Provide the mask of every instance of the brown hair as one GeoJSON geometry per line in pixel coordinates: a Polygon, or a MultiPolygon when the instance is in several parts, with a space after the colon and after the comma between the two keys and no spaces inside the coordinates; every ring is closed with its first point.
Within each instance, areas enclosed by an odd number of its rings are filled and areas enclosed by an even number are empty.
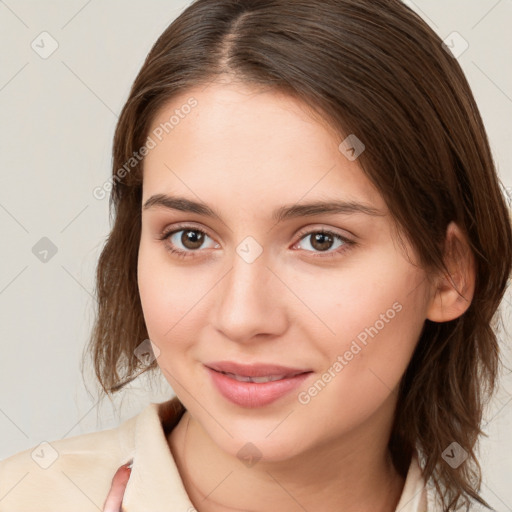
{"type": "Polygon", "coordinates": [[[306,104],[340,134],[355,134],[367,147],[357,160],[364,172],[381,193],[393,217],[417,251],[424,269],[450,275],[443,260],[446,229],[450,221],[455,221],[467,237],[476,262],[476,282],[473,300],[463,316],[441,323],[426,321],[413,356],[401,382],[394,424],[389,445],[396,467],[403,476],[416,446],[424,452],[424,479],[432,478],[447,510],[454,510],[462,502],[468,505],[470,497],[487,505],[479,495],[481,472],[476,453],[484,406],[494,391],[499,368],[499,349],[493,323],[510,274],[512,247],[511,224],[480,113],[459,63],[442,45],[442,41],[417,14],[396,0],[196,0],[161,35],[149,53],[133,85],[119,119],[114,138],[112,189],[109,205],[116,221],[100,256],[97,271],[98,312],[89,347],[97,377],[105,393],[113,394],[144,371],[158,369],[156,361],[145,367],[134,354],[135,347],[148,338],[137,287],[137,256],[141,229],[142,161],[133,163],[133,154],[145,144],[152,120],[161,107],[179,93],[223,75],[288,93],[306,104]],[[469,454],[467,461],[454,469],[443,460],[442,452],[455,441],[469,454]]]}

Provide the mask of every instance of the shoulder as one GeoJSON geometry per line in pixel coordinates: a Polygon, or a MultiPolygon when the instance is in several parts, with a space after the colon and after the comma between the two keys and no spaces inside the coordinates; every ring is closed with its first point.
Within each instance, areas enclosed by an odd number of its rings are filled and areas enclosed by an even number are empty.
{"type": "MultiPolygon", "coordinates": [[[[396,508],[396,512],[442,512],[446,509],[443,504],[442,497],[435,485],[432,477],[425,481],[422,468],[426,462],[421,450],[416,450],[412,456],[409,468],[406,477],[401,497],[396,508]]],[[[490,512],[487,508],[472,499],[467,512],[490,512]]],[[[444,493],[444,488],[441,484],[441,493],[444,493]]]]}
{"type": "Polygon", "coordinates": [[[134,451],[134,427],[140,414],[129,419],[116,428],[90,433],[53,441],[45,441],[36,446],[20,452],[0,461],[0,512],[20,512],[37,510],[41,512],[62,510],[85,511],[102,509],[103,501],[109,490],[113,475],[119,466],[127,462],[134,451]]]}
{"type": "MultiPolygon", "coordinates": [[[[425,508],[425,512],[442,512],[445,510],[441,495],[434,485],[432,478],[430,478],[426,487],[427,507],[425,508]]],[[[465,512],[490,512],[493,510],[486,507],[472,498],[469,498],[469,503],[467,505],[460,505],[458,509],[465,512]]],[[[444,485],[443,488],[443,493],[444,491],[444,485]]]]}
{"type": "MultiPolygon", "coordinates": [[[[441,495],[435,487],[435,486],[431,478],[426,487],[427,507],[423,510],[426,512],[442,512],[445,510],[441,495]]],[[[468,505],[460,505],[458,509],[465,512],[488,512],[493,511],[470,497],[468,505]]]]}

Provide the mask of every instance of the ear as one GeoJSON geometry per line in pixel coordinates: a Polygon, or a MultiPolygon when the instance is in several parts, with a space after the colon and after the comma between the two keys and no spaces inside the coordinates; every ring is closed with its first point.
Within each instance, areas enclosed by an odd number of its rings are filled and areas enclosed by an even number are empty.
{"type": "Polygon", "coordinates": [[[451,275],[444,274],[437,277],[433,285],[432,296],[427,312],[427,319],[436,322],[444,322],[452,320],[462,315],[469,307],[473,297],[475,287],[476,273],[475,259],[466,237],[455,223],[451,222],[447,228],[445,243],[444,261],[451,275]]]}

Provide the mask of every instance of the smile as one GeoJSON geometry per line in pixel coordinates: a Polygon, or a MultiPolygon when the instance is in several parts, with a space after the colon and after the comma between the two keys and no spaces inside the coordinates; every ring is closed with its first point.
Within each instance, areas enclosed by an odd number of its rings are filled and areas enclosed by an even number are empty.
{"type": "Polygon", "coordinates": [[[287,377],[287,375],[266,376],[258,377],[253,377],[245,376],[227,372],[219,372],[235,380],[242,382],[265,383],[274,381],[281,380],[287,377]]]}
{"type": "Polygon", "coordinates": [[[283,399],[304,382],[311,375],[315,374],[311,371],[302,371],[298,373],[278,374],[271,374],[256,376],[249,376],[223,371],[216,370],[204,365],[205,369],[209,375],[214,389],[218,392],[220,396],[239,407],[250,408],[264,407],[280,399],[283,399]]]}

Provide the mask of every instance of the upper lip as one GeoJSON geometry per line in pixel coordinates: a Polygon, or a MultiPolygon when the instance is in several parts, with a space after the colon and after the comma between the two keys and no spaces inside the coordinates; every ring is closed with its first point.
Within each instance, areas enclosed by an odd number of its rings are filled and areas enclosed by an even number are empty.
{"type": "Polygon", "coordinates": [[[241,376],[254,377],[277,376],[287,376],[287,377],[312,371],[308,369],[292,368],[274,364],[262,364],[258,363],[248,364],[241,364],[230,361],[219,361],[217,362],[205,363],[205,366],[217,371],[231,373],[241,376]]]}

